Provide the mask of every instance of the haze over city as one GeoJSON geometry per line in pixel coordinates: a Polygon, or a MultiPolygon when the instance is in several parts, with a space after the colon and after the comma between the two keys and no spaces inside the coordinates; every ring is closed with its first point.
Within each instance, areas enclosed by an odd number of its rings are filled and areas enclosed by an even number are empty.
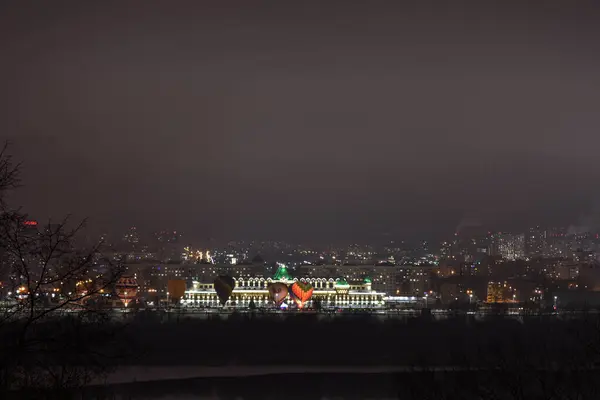
{"type": "Polygon", "coordinates": [[[182,0],[6,1],[0,7],[0,399],[303,399],[597,399],[600,388],[600,175],[597,161],[600,144],[600,7],[592,1],[499,2],[315,1],[182,0]]]}
{"type": "Polygon", "coordinates": [[[545,3],[543,7],[478,2],[461,9],[384,2],[375,7],[350,1],[255,4],[244,2],[179,2],[177,8],[163,2],[104,2],[96,4],[57,1],[31,8],[21,2],[5,3],[0,14],[3,89],[0,95],[2,133],[12,141],[15,159],[23,161],[23,188],[16,193],[15,201],[39,220],[70,214],[91,218],[90,230],[120,232],[133,224],[147,231],[173,227],[198,238],[260,238],[328,242],[391,238],[439,240],[449,235],[464,221],[474,221],[495,230],[521,230],[534,225],[570,226],[594,221],[599,201],[597,160],[599,116],[598,112],[600,76],[598,10],[590,3],[545,3]]]}

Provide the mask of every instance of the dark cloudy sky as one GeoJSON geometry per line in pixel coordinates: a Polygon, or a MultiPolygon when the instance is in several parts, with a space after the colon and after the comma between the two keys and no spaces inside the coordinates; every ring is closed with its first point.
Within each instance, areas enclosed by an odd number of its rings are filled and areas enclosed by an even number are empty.
{"type": "Polygon", "coordinates": [[[453,231],[462,219],[478,220],[496,229],[518,229],[534,223],[571,224],[600,202],[598,155],[600,140],[600,7],[589,2],[544,2],[544,6],[509,5],[504,2],[476,2],[459,7],[421,2],[333,1],[89,1],[3,2],[0,11],[0,125],[3,135],[13,141],[15,156],[24,161],[24,186],[13,200],[39,218],[69,213],[90,217],[96,229],[117,229],[134,224],[144,229],[177,228],[197,237],[264,237],[303,240],[365,240],[386,234],[400,238],[434,238],[453,231]]]}

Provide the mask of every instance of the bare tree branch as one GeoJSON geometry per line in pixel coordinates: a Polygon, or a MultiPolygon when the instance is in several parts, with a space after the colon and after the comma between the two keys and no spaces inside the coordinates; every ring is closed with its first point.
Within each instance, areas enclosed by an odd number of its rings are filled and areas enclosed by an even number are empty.
{"type": "Polygon", "coordinates": [[[95,376],[104,372],[107,366],[99,361],[104,357],[101,345],[115,338],[111,333],[106,331],[108,317],[100,306],[105,296],[112,296],[115,284],[122,274],[122,266],[114,264],[102,255],[102,242],[83,247],[78,241],[86,224],[86,219],[73,225],[69,215],[57,223],[50,221],[44,226],[27,225],[27,215],[18,210],[10,210],[5,201],[7,192],[19,186],[20,182],[19,169],[21,164],[14,164],[8,152],[8,143],[0,151],[0,282],[10,295],[0,302],[0,390],[27,387],[72,387],[88,382],[95,376]],[[65,318],[62,312],[74,309],[78,312],[65,318]],[[90,342],[88,336],[96,336],[98,331],[104,333],[90,342]],[[73,342],[81,342],[81,348],[73,349],[73,342]],[[102,265],[97,261],[103,259],[102,265]]]}
{"type": "Polygon", "coordinates": [[[6,141],[0,151],[0,206],[4,209],[6,205],[5,200],[5,195],[7,191],[14,189],[20,186],[20,171],[21,163],[14,163],[12,157],[8,152],[10,143],[6,141]]]}

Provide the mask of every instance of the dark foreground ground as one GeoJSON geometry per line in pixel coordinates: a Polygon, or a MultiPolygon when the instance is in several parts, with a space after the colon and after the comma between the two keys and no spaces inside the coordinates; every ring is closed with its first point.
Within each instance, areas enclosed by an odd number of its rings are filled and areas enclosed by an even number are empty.
{"type": "MultiPolygon", "coordinates": [[[[56,320],[39,333],[53,334],[53,340],[65,336],[64,346],[58,347],[50,362],[80,363],[89,362],[92,353],[95,365],[112,367],[111,376],[124,376],[127,369],[143,368],[168,369],[142,381],[134,374],[126,379],[111,381],[107,384],[86,387],[83,391],[61,391],[52,398],[123,399],[185,399],[192,398],[239,399],[299,398],[306,399],[379,399],[386,398],[421,399],[600,399],[600,326],[598,316],[583,315],[576,318],[536,317],[517,319],[499,316],[478,320],[465,316],[435,321],[426,317],[383,320],[366,315],[326,317],[307,314],[273,318],[242,315],[204,320],[192,319],[157,320],[152,314],[140,314],[121,323],[107,323],[74,331],[61,320],[56,320]],[[208,367],[219,368],[223,371],[252,370],[260,373],[245,377],[235,376],[221,377],[193,374],[208,367]],[[314,367],[336,367],[315,374],[314,367]]],[[[34,393],[20,392],[16,398],[35,398],[34,393]]]]}
{"type": "Polygon", "coordinates": [[[107,387],[88,388],[81,394],[82,398],[175,400],[200,399],[246,400],[253,399],[296,399],[300,400],[315,399],[466,399],[597,399],[599,394],[598,374],[590,371],[573,374],[561,372],[531,372],[521,375],[522,381],[513,373],[466,372],[420,373],[388,373],[366,374],[362,373],[292,374],[270,375],[241,378],[210,378],[126,384],[107,387]]]}
{"type": "Polygon", "coordinates": [[[545,367],[553,365],[587,365],[600,361],[600,321],[597,316],[585,316],[574,319],[559,319],[553,316],[516,319],[505,317],[491,317],[481,321],[465,316],[439,321],[422,318],[381,320],[367,315],[355,315],[318,320],[314,315],[292,315],[286,318],[253,318],[247,315],[236,318],[206,320],[182,319],[178,321],[158,322],[142,315],[128,324],[130,349],[134,355],[125,362],[136,365],[207,365],[212,366],[247,365],[360,365],[440,366],[457,365],[464,367],[488,367],[506,363],[517,363],[545,367]]]}

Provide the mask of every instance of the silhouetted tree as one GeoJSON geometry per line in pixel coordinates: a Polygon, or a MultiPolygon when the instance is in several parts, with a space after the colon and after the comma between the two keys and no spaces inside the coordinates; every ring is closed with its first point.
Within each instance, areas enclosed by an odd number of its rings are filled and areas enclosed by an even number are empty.
{"type": "Polygon", "coordinates": [[[28,221],[27,215],[16,209],[9,208],[6,201],[6,193],[19,185],[19,164],[13,163],[5,145],[0,154],[0,279],[2,283],[2,300],[0,304],[0,390],[31,389],[56,390],[81,386],[109,370],[109,364],[103,357],[112,357],[111,350],[115,337],[108,322],[108,316],[99,307],[103,295],[111,293],[115,282],[121,274],[121,268],[101,258],[101,242],[86,246],[80,237],[86,221],[73,225],[68,218],[58,222],[44,225],[36,225],[28,221]]]}

